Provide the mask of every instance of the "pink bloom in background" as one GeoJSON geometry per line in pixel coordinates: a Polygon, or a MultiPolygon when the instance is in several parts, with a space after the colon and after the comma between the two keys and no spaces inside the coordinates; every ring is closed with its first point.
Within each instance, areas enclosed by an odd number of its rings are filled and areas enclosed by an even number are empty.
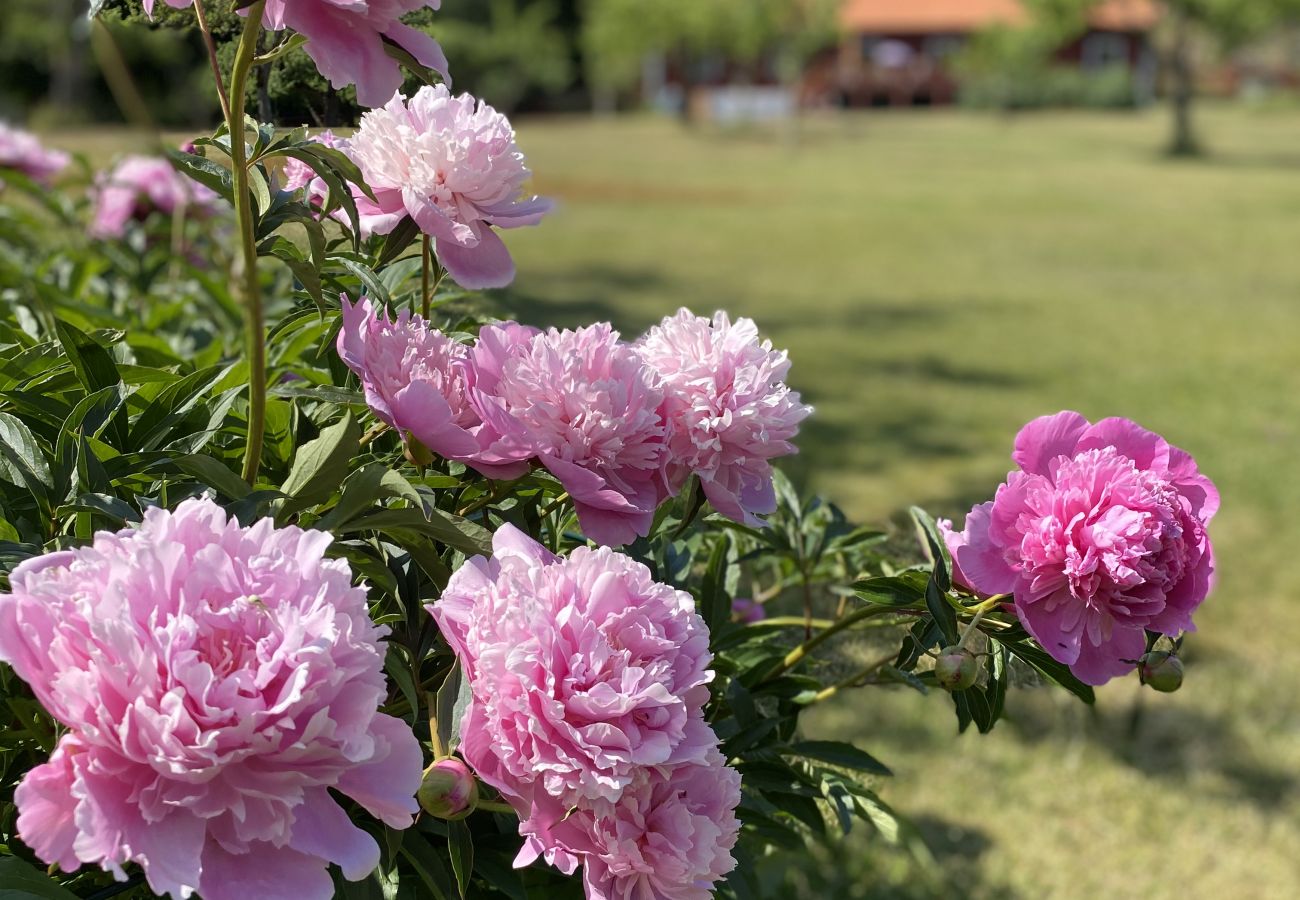
{"type": "Polygon", "coordinates": [[[607,323],[570,330],[548,329],[525,343],[482,345],[475,352],[475,366],[500,375],[489,379],[477,378],[470,397],[484,423],[483,446],[495,446],[502,455],[528,453],[542,463],[572,496],[583,532],[595,542],[613,546],[628,543],[648,533],[656,508],[668,494],[663,481],[665,425],[659,410],[663,397],[651,371],[607,323]]]}
{"type": "MultiPolygon", "coordinates": [[[[385,52],[385,38],[406,51],[419,63],[438,72],[445,80],[449,81],[447,61],[437,42],[427,34],[401,22],[402,15],[422,9],[438,9],[442,0],[268,0],[263,15],[263,26],[274,31],[292,29],[308,39],[304,49],[316,64],[318,70],[337,90],[355,83],[358,102],[365,107],[377,107],[388,101],[401,87],[403,78],[398,62],[385,52]]],[[[170,7],[183,8],[191,6],[194,0],[165,0],[170,7]]],[[[155,0],[142,0],[146,13],[152,16],[155,0]]]]}
{"type": "Polygon", "coordinates": [[[401,431],[404,441],[409,436],[446,458],[463,459],[478,450],[478,443],[471,431],[480,421],[466,400],[465,363],[470,349],[429,326],[422,318],[403,309],[394,321],[386,311],[376,310],[368,298],[352,305],[346,297],[342,298],[343,322],[337,340],[337,351],[347,366],[360,377],[367,402],[378,418],[401,431]]]}
{"type": "MultiPolygon", "coordinates": [[[[305,200],[309,205],[317,208],[323,207],[328,197],[329,188],[327,184],[310,165],[295,158],[290,158],[285,161],[282,172],[282,189],[288,192],[305,191],[305,200]]],[[[332,131],[326,129],[312,139],[326,147],[346,151],[347,141],[334,135],[332,131]]]]}
{"type": "Polygon", "coordinates": [[[984,594],[1012,594],[1020,621],[1046,651],[1089,684],[1099,684],[1130,671],[1145,649],[1144,629],[1170,635],[1194,629],[1191,615],[1211,590],[1214,561],[1206,526],[1220,505],[1214,484],[1199,472],[1191,456],[1127,419],[1109,418],[1092,425],[1078,413],[1064,412],[1030,421],[1017,436],[1013,458],[1019,466],[998,489],[995,499],[972,509],[960,534],[943,524],[958,581],[984,594]]]}
{"type": "Polygon", "coordinates": [[[177,172],[168,160],[162,157],[128,156],[119,161],[112,169],[99,174],[91,190],[92,220],[88,230],[92,237],[110,239],[123,237],[130,221],[142,221],[155,211],[168,216],[181,211],[187,214],[202,216],[214,212],[221,200],[213,191],[177,172]]]}
{"type": "Polygon", "coordinates": [[[329,791],[339,791],[394,828],[410,826],[422,769],[422,751],[406,723],[375,711],[386,695],[381,630],[369,621],[365,588],[354,587],[348,563],[323,557],[331,535],[290,527],[277,530],[268,518],[244,529],[208,499],[193,499],[171,512],[152,508],[137,529],[97,534],[92,545],[28,560],[12,571],[10,594],[0,595],[0,655],[31,687],[44,708],[68,728],[49,762],[29,772],[16,791],[19,835],[41,858],[71,872],[83,864],[97,865],[124,880],[123,865],[140,864],[154,892],[180,898],[199,892],[207,900],[331,898],[335,892],[326,866],[336,862],[349,880],[365,878],[381,859],[375,839],[352,823],[329,791]]]}
{"type": "Polygon", "coordinates": [[[731,611],[733,619],[744,624],[751,624],[762,621],[766,618],[766,611],[763,605],[751,599],[738,597],[732,600],[731,611]]]}
{"type": "MultiPolygon", "coordinates": [[[[607,548],[578,548],[566,559],[557,557],[508,523],[494,534],[492,558],[472,557],[455,572],[440,598],[429,610],[462,664],[472,697],[461,724],[461,754],[483,780],[506,796],[526,819],[543,798],[553,798],[559,815],[579,797],[616,801],[645,768],[704,762],[717,741],[701,716],[711,678],[709,636],[690,595],[654,581],[647,567],[607,548]]],[[[540,807],[532,827],[543,827],[548,806],[540,807]]]]}
{"type": "Polygon", "coordinates": [[[813,410],[783,383],[790,366],[786,353],[773,350],[770,341],[761,341],[754,321],[743,317],[732,323],[724,312],[717,312],[711,320],[682,309],[650,330],[637,344],[638,353],[660,377],[664,391],[664,414],[669,426],[667,474],[670,490],[677,493],[693,473],[699,477],[705,494],[716,511],[733,520],[755,526],[762,524],[759,515],[775,511],[776,503],[770,459],[797,451],[792,443],[801,422],[813,410]]]}
{"type": "Polygon", "coordinates": [[[737,842],[740,824],[734,812],[741,799],[741,777],[726,765],[721,753],[712,747],[702,764],[682,765],[667,771],[643,770],[616,803],[601,799],[576,801],[569,809],[548,809],[545,816],[533,815],[543,822],[530,835],[515,865],[525,865],[542,856],[568,875],[581,865],[588,900],[710,900],[715,884],[736,866],[731,851],[737,842]]]}
{"type": "Polygon", "coordinates": [[[396,95],[382,108],[365,113],[348,149],[376,197],[373,201],[356,191],[363,233],[388,234],[405,216],[410,216],[424,233],[434,238],[439,261],[461,286],[472,289],[503,287],[514,279],[514,265],[507,249],[492,227],[510,228],[536,224],[550,208],[549,201],[523,194],[531,175],[515,142],[515,133],[505,116],[467,94],[452,96],[444,85],[422,87],[409,101],[396,95]]]}
{"type": "MultiPolygon", "coordinates": [[[[7,169],[15,170],[39,184],[48,186],[54,178],[70,164],[70,155],[61,151],[44,147],[35,135],[0,121],[0,170],[7,169]]],[[[0,186],[4,177],[0,172],[0,186]]]]}

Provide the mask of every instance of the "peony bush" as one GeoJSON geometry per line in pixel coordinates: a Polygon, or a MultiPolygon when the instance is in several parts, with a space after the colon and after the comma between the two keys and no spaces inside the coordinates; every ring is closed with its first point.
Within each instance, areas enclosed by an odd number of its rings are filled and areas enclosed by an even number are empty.
{"type": "Polygon", "coordinates": [[[801,497],[779,470],[812,410],[787,383],[792,362],[749,319],[680,310],[630,339],[602,321],[570,329],[525,326],[473,291],[509,284],[515,268],[498,230],[544,223],[551,202],[536,195],[511,123],[478,98],[452,93],[438,45],[400,16],[437,3],[259,0],[236,4],[246,18],[228,70],[215,71],[223,98],[243,98],[251,69],[280,53],[307,52],[334,85],[353,84],[370,110],[350,136],[285,131],[247,119],[237,99],[214,135],[95,170],[8,125],[0,133],[0,784],[0,888],[40,897],[363,898],[481,897],[685,900],[774,896],[790,856],[860,826],[925,856],[915,832],[879,795],[891,770],[864,749],[808,733],[804,710],[872,685],[946,696],[961,730],[994,728],[1019,683],[1051,682],[1092,704],[1095,685],[1130,675],[1163,692],[1181,684],[1180,645],[1214,580],[1209,524],[1220,498],[1188,454],[1132,422],[1062,412],[1029,422],[1014,441],[1015,472],[957,528],[914,507],[915,539],[855,526],[829,501],[801,497]],[[432,83],[403,96],[401,66],[432,83]],[[259,57],[262,30],[288,33],[259,57]]]}

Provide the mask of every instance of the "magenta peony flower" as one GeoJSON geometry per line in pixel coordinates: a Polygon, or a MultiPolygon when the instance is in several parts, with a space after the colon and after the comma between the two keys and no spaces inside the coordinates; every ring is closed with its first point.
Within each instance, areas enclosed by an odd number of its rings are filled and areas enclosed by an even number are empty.
{"type": "Polygon", "coordinates": [[[652,329],[637,344],[638,353],[663,381],[664,413],[668,426],[667,484],[675,494],[693,473],[699,477],[705,494],[716,510],[728,518],[754,526],[763,524],[757,515],[774,512],[776,505],[770,458],[797,452],[792,443],[801,422],[813,410],[783,383],[790,365],[786,353],[774,351],[769,341],[760,341],[754,321],[744,317],[731,324],[725,312],[717,312],[711,321],[684,308],[652,329]]]}
{"type": "Polygon", "coordinates": [[[480,421],[466,400],[465,363],[470,349],[429,326],[422,318],[403,309],[395,321],[375,309],[368,298],[352,305],[345,296],[342,300],[343,320],[336,347],[345,364],[361,378],[366,400],[377,417],[400,431],[405,441],[411,437],[446,458],[462,459],[475,453],[479,444],[471,431],[480,421]]]}
{"type": "Polygon", "coordinates": [[[206,900],[331,898],[335,892],[326,865],[337,862],[347,879],[362,879],[379,863],[380,849],[371,836],[353,824],[329,791],[344,793],[395,829],[411,825],[423,756],[409,725],[375,711],[386,695],[381,629],[370,623],[364,588],[354,586],[347,562],[324,558],[330,535],[291,527],[276,530],[269,518],[244,529],[208,499],[192,499],[171,512],[152,508],[137,529],[97,534],[92,545],[28,560],[12,571],[11,594],[0,595],[0,656],[30,685],[44,707],[68,729],[49,762],[31,771],[17,789],[18,833],[40,857],[71,872],[82,864],[98,865],[123,881],[126,864],[139,863],[153,892],[184,898],[197,891],[206,900]]]}
{"type": "Polygon", "coordinates": [[[0,121],[0,187],[3,183],[3,169],[9,169],[19,172],[39,184],[48,186],[56,176],[70,164],[70,155],[61,151],[44,147],[35,135],[0,121]]]}
{"type": "Polygon", "coordinates": [[[1145,649],[1144,629],[1170,635],[1194,629],[1191,616],[1210,590],[1215,563],[1206,527],[1220,504],[1217,490],[1188,454],[1128,420],[1114,417],[1092,424],[1076,412],[1063,412],[1031,421],[1017,436],[1013,458],[1020,466],[998,490],[994,499],[972,509],[960,534],[943,522],[956,580],[984,594],[1012,594],[1019,619],[1044,649],[1086,683],[1099,684],[1130,671],[1145,649]]]}
{"type": "MultiPolygon", "coordinates": [[[[385,50],[386,39],[406,51],[419,63],[438,72],[444,80],[450,81],[446,59],[438,43],[427,34],[401,22],[402,15],[426,8],[438,10],[441,0],[268,0],[263,15],[263,26],[274,31],[291,29],[308,38],[304,49],[316,64],[318,70],[337,90],[355,83],[358,102],[365,107],[377,107],[388,101],[402,86],[403,76],[398,63],[385,50]]],[[[173,8],[192,6],[193,0],[164,0],[173,8]]],[[[146,13],[152,17],[155,0],[142,0],[146,13]]]]}
{"type": "Polygon", "coordinates": [[[375,201],[356,192],[363,233],[387,234],[408,214],[424,233],[435,239],[439,261],[460,285],[472,289],[503,287],[514,279],[514,266],[508,251],[491,226],[506,228],[537,224],[550,207],[549,201],[536,197],[524,198],[524,187],[531,175],[515,142],[515,133],[505,116],[467,94],[453,97],[444,85],[422,87],[408,102],[398,94],[382,108],[365,113],[348,149],[375,195],[375,201]]]}
{"type": "Polygon", "coordinates": [[[544,817],[537,812],[521,826],[529,835],[515,865],[527,865],[541,856],[568,875],[582,865],[587,900],[710,900],[714,885],[736,866],[730,852],[737,842],[740,824],[734,812],[741,799],[741,778],[712,747],[702,764],[687,764],[665,771],[654,769],[643,770],[617,801],[581,799],[565,810],[548,799],[544,817]]]}
{"type": "Polygon", "coordinates": [[[109,171],[101,172],[91,190],[92,220],[88,230],[93,237],[107,239],[122,238],[130,221],[143,221],[153,212],[169,215],[179,212],[201,216],[214,212],[219,202],[218,195],[205,186],[185,177],[175,170],[169,161],[161,157],[127,156],[109,171]]]}
{"type": "Polygon", "coordinates": [[[563,485],[573,499],[583,532],[596,542],[612,546],[628,543],[649,531],[656,508],[668,494],[662,478],[666,428],[659,409],[664,397],[651,372],[608,324],[602,323],[574,330],[549,330],[526,340],[482,341],[473,358],[477,374],[469,398],[485,424],[479,442],[503,460],[526,454],[539,460],[563,485]]]}
{"type": "Polygon", "coordinates": [[[607,548],[577,548],[566,560],[555,556],[508,523],[494,534],[492,558],[472,557],[454,573],[440,599],[428,609],[460,661],[473,696],[462,721],[460,753],[482,779],[512,801],[525,817],[542,797],[554,798],[562,808],[583,797],[616,801],[644,768],[703,762],[716,740],[701,715],[711,681],[709,635],[688,594],[653,581],[648,568],[607,548]]]}

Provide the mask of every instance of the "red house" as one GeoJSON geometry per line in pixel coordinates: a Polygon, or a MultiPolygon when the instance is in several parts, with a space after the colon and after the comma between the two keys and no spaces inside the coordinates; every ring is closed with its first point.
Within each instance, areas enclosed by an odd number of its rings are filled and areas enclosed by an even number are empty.
{"type": "MultiPolygon", "coordinates": [[[[976,32],[990,27],[1028,25],[1030,14],[1019,0],[845,0],[841,13],[843,35],[835,73],[840,97],[849,106],[905,106],[949,104],[954,100],[960,86],[948,63],[950,56],[976,32]]],[[[1149,94],[1155,78],[1155,57],[1149,38],[1161,15],[1155,0],[1102,0],[1089,12],[1086,32],[1057,52],[1057,61],[1091,70],[1120,63],[1131,68],[1136,92],[1149,94]]]]}

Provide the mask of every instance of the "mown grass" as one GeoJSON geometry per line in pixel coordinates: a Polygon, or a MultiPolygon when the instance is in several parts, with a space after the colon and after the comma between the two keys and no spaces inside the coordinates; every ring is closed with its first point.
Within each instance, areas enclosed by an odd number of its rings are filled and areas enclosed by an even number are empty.
{"type": "MultiPolygon", "coordinates": [[[[954,518],[991,491],[1007,470],[1011,439],[1024,420],[1063,408],[1133,417],[1191,451],[1223,490],[1223,509],[1214,526],[1221,578],[1189,644],[1186,688],[1172,697],[1139,692],[1133,682],[1103,689],[1095,712],[1048,691],[1022,691],[1012,700],[1010,718],[991,735],[959,737],[944,698],[867,689],[820,711],[816,726],[851,736],[898,768],[885,796],[918,818],[962,896],[1085,897],[1289,897],[1300,893],[1300,704],[1297,700],[1300,574],[1289,557],[1300,536],[1300,117],[1217,109],[1204,117],[1211,158],[1177,163],[1159,158],[1164,116],[1051,115],[1009,119],[952,114],[870,115],[809,123],[796,147],[777,134],[693,132],[656,120],[526,122],[520,134],[542,190],[559,198],[559,210],[544,226],[508,236],[521,273],[508,302],[535,323],[609,317],[631,334],[680,305],[752,316],[794,360],[792,380],[817,407],[794,470],[864,520],[880,522],[911,501],[954,518]]],[[[841,863],[866,883],[793,881],[804,896],[891,896],[907,893],[893,862],[853,844],[841,863]]]]}
{"type": "MultiPolygon", "coordinates": [[[[526,121],[519,130],[541,190],[558,198],[559,209],[543,226],[507,235],[521,274],[501,303],[532,322],[574,324],[609,317],[631,335],[680,305],[751,316],[794,360],[792,380],[817,407],[792,471],[866,521],[885,521],[912,501],[957,518],[1005,475],[1012,437],[1024,420],[1061,409],[1132,417],[1191,451],[1223,491],[1223,509],[1213,526],[1222,577],[1189,644],[1187,685],[1172,697],[1140,692],[1132,681],[1103,689],[1094,711],[1058,691],[1019,690],[993,735],[959,737],[945,698],[878,689],[856,692],[817,712],[812,728],[851,737],[896,767],[885,797],[917,819],[952,881],[946,897],[1288,898],[1300,894],[1300,653],[1300,573],[1290,557],[1300,535],[1300,116],[1224,109],[1207,112],[1202,125],[1215,154],[1205,161],[1169,162],[1156,154],[1166,128],[1163,115],[1057,115],[1003,118],[944,113],[856,116],[808,122],[796,146],[780,134],[689,131],[659,119],[526,121]]],[[[808,898],[931,896],[905,861],[872,850],[862,835],[840,853],[791,873],[789,893],[808,898]]]]}

